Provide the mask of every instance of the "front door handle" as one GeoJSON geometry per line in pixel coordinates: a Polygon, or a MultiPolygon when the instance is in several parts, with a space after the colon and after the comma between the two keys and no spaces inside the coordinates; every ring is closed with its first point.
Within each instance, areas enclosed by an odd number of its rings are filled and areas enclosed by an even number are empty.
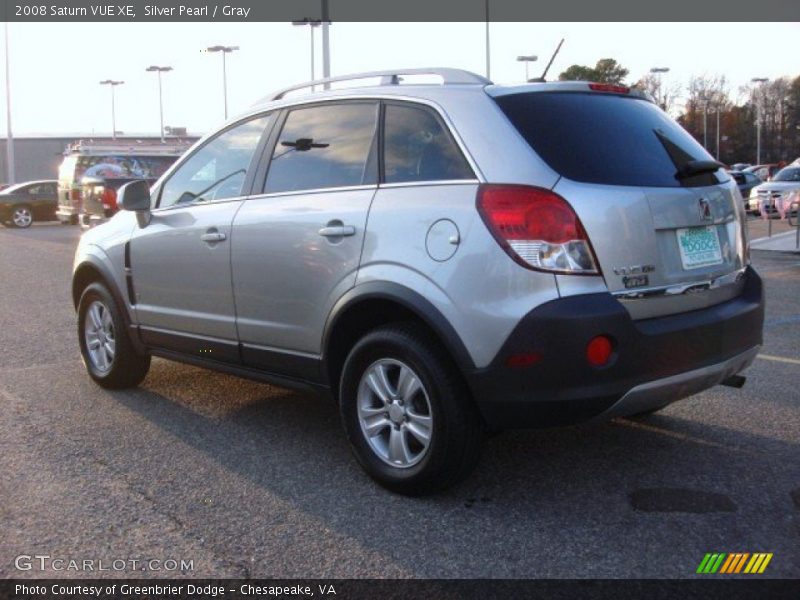
{"type": "Polygon", "coordinates": [[[354,226],[337,225],[335,226],[327,226],[320,229],[318,233],[322,236],[331,238],[332,237],[341,237],[354,235],[356,231],[354,226]]]}
{"type": "Polygon", "coordinates": [[[201,236],[201,241],[208,243],[215,243],[223,241],[226,239],[225,233],[214,231],[209,231],[201,236]]]}

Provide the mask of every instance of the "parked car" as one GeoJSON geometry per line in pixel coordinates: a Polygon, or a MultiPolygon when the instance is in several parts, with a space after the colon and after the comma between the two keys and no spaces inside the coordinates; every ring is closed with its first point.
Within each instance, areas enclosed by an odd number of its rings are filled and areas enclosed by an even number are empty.
{"type": "Polygon", "coordinates": [[[774,176],[772,180],[758,185],[751,190],[747,205],[747,210],[765,216],[778,214],[777,206],[794,191],[800,189],[800,166],[794,166],[790,165],[782,169],[774,176]]]}
{"type": "Polygon", "coordinates": [[[19,228],[27,228],[35,221],[50,221],[55,220],[55,213],[57,205],[56,186],[57,182],[53,180],[40,180],[12,185],[0,191],[0,221],[6,226],[11,226],[19,228]]]}
{"type": "Polygon", "coordinates": [[[749,163],[736,163],[732,165],[731,166],[731,170],[734,171],[741,171],[751,166],[751,164],[749,163]]]}
{"type": "Polygon", "coordinates": [[[84,234],[75,254],[72,295],[78,316],[78,342],[90,378],[105,388],[126,388],[142,382],[155,355],[282,385],[317,390],[336,399],[354,455],[372,478],[397,493],[420,494],[441,489],[466,476],[476,464],[483,434],[505,428],[542,427],[652,411],[717,384],[742,385],[738,373],[753,361],[762,342],[763,298],[761,280],[750,265],[743,213],[735,183],[694,139],[641,92],[621,86],[576,81],[500,86],[470,72],[447,69],[423,71],[441,78],[442,85],[400,83],[421,70],[371,74],[383,84],[295,95],[311,83],[276,93],[202,140],[151,187],[144,181],[128,183],[119,190],[120,213],[84,234]]]}
{"type": "Polygon", "coordinates": [[[742,197],[745,201],[749,197],[751,189],[763,182],[758,176],[751,172],[731,171],[730,175],[736,183],[742,197]]]}
{"type": "Polygon", "coordinates": [[[787,219],[791,216],[796,217],[798,212],[798,208],[800,205],[800,189],[781,195],[783,196],[775,203],[775,208],[781,219],[787,219]]]}
{"type": "Polygon", "coordinates": [[[757,165],[745,168],[743,172],[753,173],[759,177],[763,181],[768,181],[779,171],[785,166],[785,163],[777,163],[773,164],[767,164],[757,165]]]}
{"type": "Polygon", "coordinates": [[[87,226],[101,222],[116,212],[116,189],[125,182],[142,179],[154,182],[190,146],[189,141],[181,139],[167,142],[151,141],[97,139],[93,140],[80,140],[68,147],[59,170],[58,192],[59,204],[56,217],[64,224],[80,224],[87,226]]]}

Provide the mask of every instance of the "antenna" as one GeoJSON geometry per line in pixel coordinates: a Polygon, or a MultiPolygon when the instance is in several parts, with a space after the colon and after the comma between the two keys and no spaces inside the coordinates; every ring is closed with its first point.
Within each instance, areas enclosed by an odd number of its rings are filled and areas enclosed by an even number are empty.
{"type": "Polygon", "coordinates": [[[532,79],[531,81],[538,82],[545,82],[546,80],[545,78],[555,58],[559,52],[565,40],[562,38],[559,43],[552,56],[550,60],[546,66],[542,74],[539,78],[532,79]]]}

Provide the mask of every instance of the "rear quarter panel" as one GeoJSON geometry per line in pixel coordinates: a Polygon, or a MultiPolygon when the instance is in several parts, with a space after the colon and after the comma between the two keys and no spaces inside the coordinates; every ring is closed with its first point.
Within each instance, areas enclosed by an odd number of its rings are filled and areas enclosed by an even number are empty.
{"type": "Polygon", "coordinates": [[[525,269],[510,258],[490,234],[476,210],[477,183],[463,184],[427,185],[416,184],[406,187],[380,187],[370,210],[361,263],[356,284],[385,281],[397,283],[421,294],[449,321],[463,342],[476,366],[480,368],[489,364],[520,319],[538,305],[559,297],[553,274],[525,269]],[[426,242],[431,226],[441,219],[448,219],[458,227],[460,240],[451,258],[440,261],[434,260],[428,253],[426,242]]]}

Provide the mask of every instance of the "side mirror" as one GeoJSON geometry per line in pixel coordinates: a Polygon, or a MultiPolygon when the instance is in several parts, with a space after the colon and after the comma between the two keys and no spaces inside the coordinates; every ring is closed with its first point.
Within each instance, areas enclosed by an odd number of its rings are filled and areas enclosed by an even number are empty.
{"type": "Polygon", "coordinates": [[[145,227],[150,221],[150,207],[151,201],[149,184],[143,180],[138,180],[122,185],[117,192],[117,202],[124,210],[136,212],[138,222],[140,227],[145,227]]]}

